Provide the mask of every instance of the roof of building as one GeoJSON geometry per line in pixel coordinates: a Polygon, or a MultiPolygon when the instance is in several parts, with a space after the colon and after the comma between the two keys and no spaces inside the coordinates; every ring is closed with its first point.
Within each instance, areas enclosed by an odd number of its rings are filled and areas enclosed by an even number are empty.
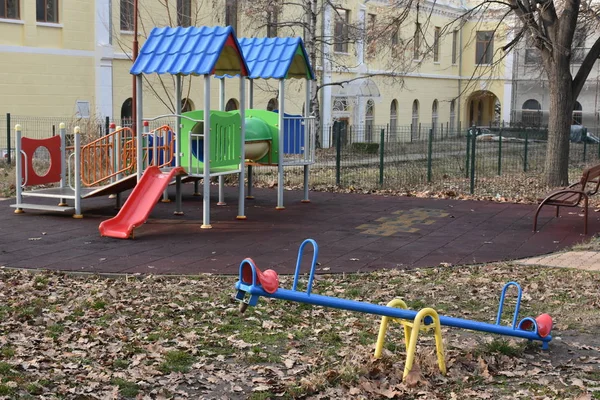
{"type": "Polygon", "coordinates": [[[314,73],[310,64],[302,39],[298,37],[276,38],[240,38],[239,41],[245,59],[250,71],[249,78],[256,79],[287,79],[291,78],[314,79],[314,73]]]}
{"type": "Polygon", "coordinates": [[[137,58],[130,71],[133,75],[158,73],[159,74],[184,75],[238,75],[247,76],[249,70],[242,54],[240,46],[236,38],[232,27],[174,27],[154,28],[143,45],[137,58]]]}

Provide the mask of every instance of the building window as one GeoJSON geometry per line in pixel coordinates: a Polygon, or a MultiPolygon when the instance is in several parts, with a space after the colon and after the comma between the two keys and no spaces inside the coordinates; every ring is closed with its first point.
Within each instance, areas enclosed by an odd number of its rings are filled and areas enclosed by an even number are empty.
{"type": "Polygon", "coordinates": [[[124,127],[130,127],[132,124],[132,98],[127,98],[123,103],[121,107],[121,121],[120,125],[124,127]]]}
{"type": "Polygon", "coordinates": [[[368,99],[366,107],[365,120],[365,138],[367,142],[373,142],[373,133],[374,125],[373,127],[374,119],[374,102],[372,99],[368,99]]]}
{"type": "Polygon", "coordinates": [[[278,110],[278,100],[275,98],[271,98],[268,103],[267,106],[267,111],[273,111],[278,110]]]}
{"type": "Polygon", "coordinates": [[[529,99],[523,103],[522,108],[522,115],[521,122],[529,126],[540,126],[541,122],[541,105],[537,100],[533,99],[529,99]]]}
{"type": "Polygon", "coordinates": [[[36,18],[37,22],[55,23],[59,23],[58,6],[58,0],[37,0],[36,9],[36,18]]]}
{"type": "Polygon", "coordinates": [[[194,110],[195,108],[193,102],[189,98],[186,98],[182,99],[181,113],[189,112],[194,110]]]}
{"type": "Polygon", "coordinates": [[[418,132],[419,118],[419,104],[418,100],[414,100],[412,108],[411,130],[412,136],[416,137],[418,132]]]}
{"type": "Polygon", "coordinates": [[[238,20],[238,11],[237,0],[226,0],[225,15],[225,26],[232,26],[237,35],[238,28],[237,24],[238,20]]]}
{"type": "Polygon", "coordinates": [[[525,64],[540,64],[542,60],[541,59],[541,53],[539,49],[535,48],[526,48],[525,51],[525,55],[524,60],[525,64]]]}
{"type": "Polygon", "coordinates": [[[226,104],[225,109],[225,111],[239,110],[239,103],[235,98],[230,98],[226,104]]]}
{"type": "Polygon", "coordinates": [[[398,103],[396,99],[395,99],[391,102],[390,109],[390,116],[389,135],[388,133],[389,140],[395,140],[397,136],[397,115],[398,103]]]}
{"type": "Polygon", "coordinates": [[[576,125],[582,125],[582,108],[581,104],[577,101],[575,101],[573,111],[573,124],[576,125]]]}
{"type": "Polygon", "coordinates": [[[452,64],[457,64],[458,41],[458,30],[454,30],[452,34],[452,64]]]}
{"type": "Polygon", "coordinates": [[[0,0],[0,18],[11,19],[20,19],[19,0],[0,0]]]}
{"type": "Polygon", "coordinates": [[[350,11],[343,9],[336,9],[336,13],[334,31],[334,51],[341,53],[348,53],[349,33],[349,20],[350,11]]]}
{"type": "Polygon", "coordinates": [[[375,32],[376,24],[376,14],[368,14],[367,19],[367,56],[371,57],[375,55],[376,51],[376,36],[375,32]]]}
{"type": "Polygon", "coordinates": [[[421,25],[420,23],[416,23],[414,36],[413,43],[414,47],[413,52],[413,59],[415,60],[419,60],[421,56],[421,40],[422,36],[421,25]]]}
{"type": "Polygon", "coordinates": [[[434,33],[433,54],[433,61],[435,62],[439,62],[440,46],[441,28],[439,27],[435,27],[434,33]]]}
{"type": "Polygon", "coordinates": [[[576,29],[574,33],[572,44],[572,50],[571,61],[578,64],[582,63],[584,59],[586,54],[585,47],[585,42],[588,35],[587,27],[584,26],[576,29]]]}
{"type": "Polygon", "coordinates": [[[432,108],[432,128],[434,136],[437,132],[438,118],[438,103],[437,99],[433,101],[432,108]]]}
{"type": "Polygon", "coordinates": [[[449,130],[448,134],[450,134],[455,128],[455,118],[456,120],[455,107],[456,101],[454,100],[452,100],[450,104],[450,113],[449,130]]]}
{"type": "Polygon", "coordinates": [[[191,26],[191,15],[192,11],[191,6],[191,0],[177,0],[177,22],[178,26],[187,27],[191,26]]]}
{"type": "Polygon", "coordinates": [[[493,54],[494,50],[493,45],[493,39],[494,31],[477,31],[476,36],[476,64],[492,64],[493,60],[493,54]]]}
{"type": "Polygon", "coordinates": [[[120,0],[120,31],[134,31],[134,7],[133,0],[120,0]]]}
{"type": "Polygon", "coordinates": [[[278,37],[278,19],[280,10],[277,1],[272,1],[267,7],[267,37],[278,37]]]}

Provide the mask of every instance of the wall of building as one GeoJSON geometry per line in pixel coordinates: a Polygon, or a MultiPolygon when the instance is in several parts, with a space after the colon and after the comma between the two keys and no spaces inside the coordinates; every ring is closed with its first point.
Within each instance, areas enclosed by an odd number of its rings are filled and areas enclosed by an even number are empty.
{"type": "Polygon", "coordinates": [[[76,105],[77,101],[88,101],[91,110],[95,107],[94,68],[94,31],[88,28],[94,25],[94,8],[83,2],[60,2],[59,17],[58,24],[36,22],[35,2],[20,0],[20,19],[16,20],[0,19],[0,88],[0,113],[10,112],[14,115],[76,117],[77,113],[76,105]]]}

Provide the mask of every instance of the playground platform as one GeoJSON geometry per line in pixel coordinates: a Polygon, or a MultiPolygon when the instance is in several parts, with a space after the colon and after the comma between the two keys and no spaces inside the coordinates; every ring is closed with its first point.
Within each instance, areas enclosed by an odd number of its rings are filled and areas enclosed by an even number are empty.
{"type": "MultiPolygon", "coordinates": [[[[227,206],[212,207],[213,230],[201,230],[202,197],[192,197],[193,185],[187,183],[184,187],[183,216],[173,216],[174,203],[158,203],[150,215],[148,222],[135,230],[135,240],[123,240],[100,237],[98,230],[99,223],[115,215],[114,200],[104,197],[86,200],[83,219],[77,220],[65,215],[31,211],[17,216],[10,207],[14,199],[0,200],[0,266],[98,273],[151,274],[195,274],[202,273],[237,274],[240,262],[250,256],[262,270],[275,266],[279,273],[293,273],[299,244],[306,238],[314,238],[320,245],[318,273],[364,272],[387,268],[405,269],[521,259],[556,252],[589,238],[583,235],[583,223],[577,209],[564,209],[559,219],[553,217],[554,209],[544,210],[539,219],[539,232],[534,234],[531,229],[536,206],[503,203],[311,192],[311,204],[300,204],[303,192],[285,192],[288,199],[285,211],[276,211],[276,189],[255,189],[255,199],[248,201],[246,222],[232,219],[237,207],[236,188],[226,188],[227,206]]],[[[600,215],[591,211],[589,222],[590,235],[600,231],[600,215]]],[[[217,186],[211,187],[213,202],[217,203],[217,186]]]]}

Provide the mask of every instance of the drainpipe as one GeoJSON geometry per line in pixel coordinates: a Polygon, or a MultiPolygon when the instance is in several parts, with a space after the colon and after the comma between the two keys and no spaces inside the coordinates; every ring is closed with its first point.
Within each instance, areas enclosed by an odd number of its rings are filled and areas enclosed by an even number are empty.
{"type": "MultiPolygon", "coordinates": [[[[457,126],[460,127],[462,126],[461,122],[462,110],[461,104],[462,100],[462,76],[463,44],[463,27],[465,22],[464,17],[461,20],[461,25],[459,31],[459,49],[458,55],[459,59],[459,63],[458,68],[459,66],[458,75],[459,75],[458,82],[458,89],[457,108],[458,106],[457,113],[458,119],[457,126]]],[[[466,9],[465,0],[461,0],[461,5],[465,11],[466,9]]]]}

